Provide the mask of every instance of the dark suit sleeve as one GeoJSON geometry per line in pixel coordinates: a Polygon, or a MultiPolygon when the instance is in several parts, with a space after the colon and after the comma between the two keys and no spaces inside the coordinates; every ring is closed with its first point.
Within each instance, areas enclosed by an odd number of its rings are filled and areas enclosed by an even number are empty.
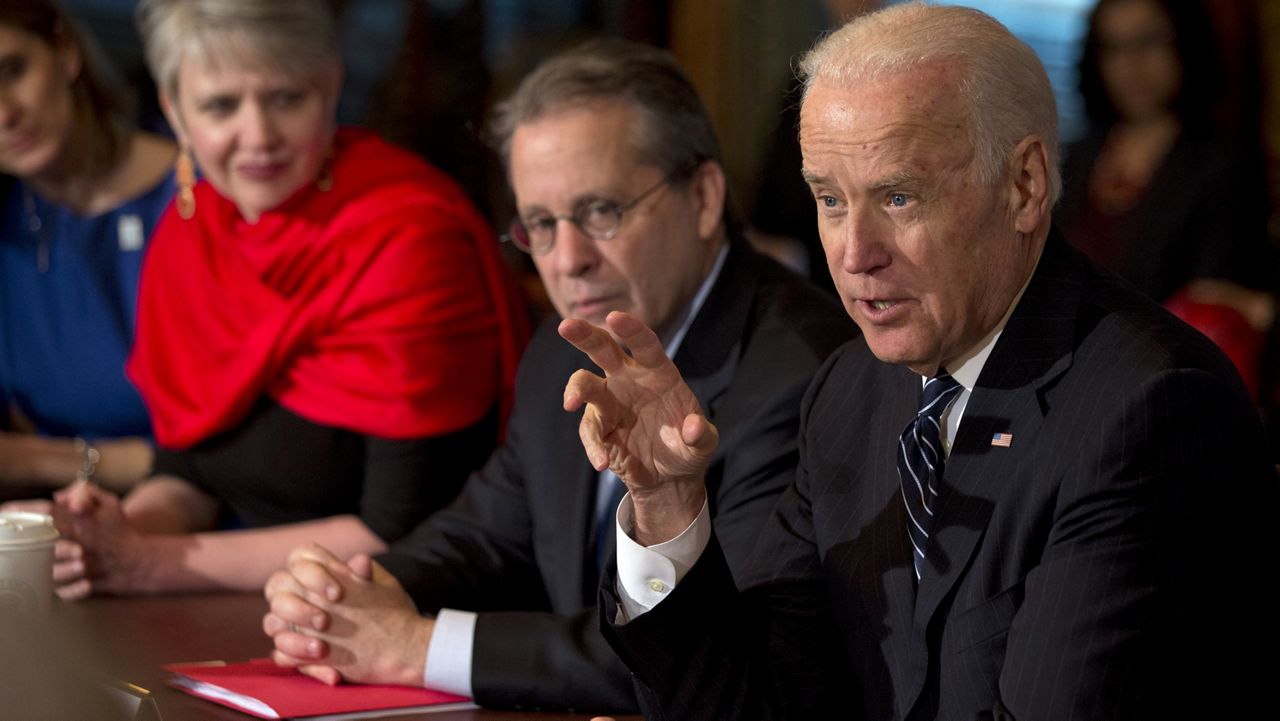
{"type": "Polygon", "coordinates": [[[423,521],[377,560],[399,580],[421,611],[433,613],[444,607],[478,611],[526,606],[543,607],[547,603],[531,552],[529,538],[531,525],[517,450],[519,429],[513,418],[506,443],[495,452],[481,469],[471,475],[454,503],[423,521]]]}
{"type": "Polygon", "coordinates": [[[587,608],[577,613],[566,615],[544,612],[517,611],[481,613],[477,619],[473,651],[472,681],[476,702],[487,708],[555,709],[595,713],[633,713],[638,709],[630,674],[600,634],[597,609],[587,608]]]}
{"type": "Polygon", "coordinates": [[[747,719],[800,718],[854,718],[851,700],[833,693],[845,664],[836,645],[821,561],[813,540],[813,525],[807,472],[801,464],[793,484],[782,495],[737,583],[744,589],[738,592],[719,537],[720,521],[704,554],[667,599],[639,618],[622,625],[617,624],[616,568],[602,582],[601,608],[606,621],[602,626],[606,637],[633,672],[647,717],[654,719],[721,718],[747,719]]]}
{"type": "Polygon", "coordinates": [[[1098,397],[1126,397],[1072,452],[1079,456],[1061,480],[1041,561],[1025,576],[1022,601],[1010,625],[997,694],[1016,719],[1244,718],[1248,703],[1265,685],[1256,661],[1275,651],[1275,623],[1259,602],[1257,565],[1273,558],[1276,544],[1263,529],[1275,526],[1268,515],[1275,506],[1276,483],[1259,451],[1263,446],[1243,393],[1208,372],[1187,369],[1165,371],[1135,390],[1098,384],[1098,397]]]}
{"type": "MultiPolygon", "coordinates": [[[[445,508],[426,518],[377,559],[397,578],[423,613],[434,613],[443,608],[478,611],[520,608],[545,608],[548,604],[535,562],[531,539],[533,523],[527,494],[525,473],[530,464],[529,449],[544,441],[546,388],[539,383],[556,364],[554,350],[560,342],[552,327],[542,327],[531,341],[517,374],[517,396],[503,444],[466,481],[456,499],[445,508]]],[[[551,398],[558,397],[558,389],[551,389],[551,398]]]]}

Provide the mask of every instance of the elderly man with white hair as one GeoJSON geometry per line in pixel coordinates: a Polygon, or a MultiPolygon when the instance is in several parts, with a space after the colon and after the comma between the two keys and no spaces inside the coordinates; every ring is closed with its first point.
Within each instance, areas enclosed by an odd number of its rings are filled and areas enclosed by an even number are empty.
{"type": "Polygon", "coordinates": [[[1029,48],[977,10],[907,3],[858,19],[822,41],[801,63],[806,87],[800,126],[804,176],[813,192],[827,261],[846,310],[864,332],[829,359],[810,388],[801,417],[801,462],[736,590],[707,515],[702,473],[719,437],[643,324],[622,312],[609,315],[604,329],[570,319],[559,332],[595,360],[607,378],[581,371],[567,384],[565,408],[587,406],[580,432],[592,463],[615,470],[631,491],[619,508],[617,572],[602,581],[605,634],[634,673],[650,718],[1074,719],[1229,717],[1258,695],[1266,665],[1248,661],[1273,649],[1276,623],[1258,599],[1255,570],[1276,556],[1269,513],[1278,491],[1255,410],[1230,364],[1211,343],[1069,249],[1049,226],[1058,189],[1055,109],[1045,72],[1029,48]]]}

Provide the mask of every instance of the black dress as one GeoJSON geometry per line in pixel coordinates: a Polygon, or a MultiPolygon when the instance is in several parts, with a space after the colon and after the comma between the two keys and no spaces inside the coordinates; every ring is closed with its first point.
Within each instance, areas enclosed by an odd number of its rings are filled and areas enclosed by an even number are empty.
{"type": "Polygon", "coordinates": [[[225,527],[262,527],[354,513],[387,544],[407,533],[415,524],[453,499],[469,473],[485,461],[497,436],[496,409],[478,423],[457,432],[434,437],[406,440],[390,440],[311,422],[265,398],[233,429],[182,451],[157,449],[154,473],[180,477],[223,502],[225,527]]]}

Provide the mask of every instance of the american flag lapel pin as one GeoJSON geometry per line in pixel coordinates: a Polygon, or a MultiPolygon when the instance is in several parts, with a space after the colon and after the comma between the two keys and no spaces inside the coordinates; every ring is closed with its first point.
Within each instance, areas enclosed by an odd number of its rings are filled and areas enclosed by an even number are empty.
{"type": "Polygon", "coordinates": [[[1011,433],[995,433],[991,440],[991,446],[1007,448],[1011,447],[1013,437],[1011,433]]]}

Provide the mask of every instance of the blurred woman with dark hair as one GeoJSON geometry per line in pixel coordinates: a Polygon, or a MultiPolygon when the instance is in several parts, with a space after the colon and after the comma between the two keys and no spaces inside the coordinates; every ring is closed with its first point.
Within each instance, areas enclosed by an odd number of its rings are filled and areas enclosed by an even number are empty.
{"type": "Polygon", "coordinates": [[[1221,123],[1220,67],[1210,19],[1198,0],[1100,0],[1092,13],[1079,66],[1080,84],[1092,130],[1088,136],[1068,149],[1064,166],[1064,190],[1056,224],[1073,244],[1214,338],[1232,357],[1250,386],[1256,388],[1258,359],[1263,333],[1273,320],[1273,268],[1265,233],[1267,206],[1262,169],[1250,142],[1221,123]]]}
{"type": "Polygon", "coordinates": [[[134,334],[135,303],[144,248],[156,222],[175,190],[171,168],[177,150],[171,141],[128,128],[93,70],[81,39],[65,15],[49,0],[6,0],[0,7],[0,232],[0,490],[0,498],[60,487],[80,476],[122,492],[149,473],[152,461],[148,415],[138,393],[125,377],[124,365],[134,334]]]}

